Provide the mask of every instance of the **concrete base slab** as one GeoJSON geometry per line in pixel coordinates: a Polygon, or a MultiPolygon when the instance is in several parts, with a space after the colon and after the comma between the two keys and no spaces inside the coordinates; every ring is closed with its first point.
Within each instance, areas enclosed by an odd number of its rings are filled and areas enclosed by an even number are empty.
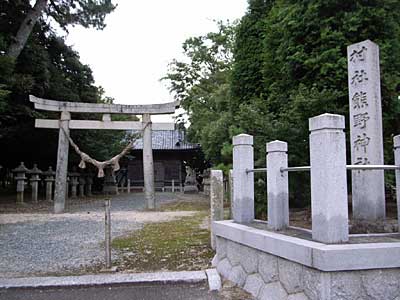
{"type": "Polygon", "coordinates": [[[395,241],[389,242],[357,243],[327,244],[322,243],[282,234],[278,232],[262,230],[228,220],[229,221],[217,221],[213,222],[213,227],[217,237],[221,237],[246,246],[310,267],[323,271],[343,271],[394,268],[400,268],[400,242],[395,241]]]}
{"type": "Polygon", "coordinates": [[[132,284],[155,283],[194,283],[203,282],[207,280],[206,272],[202,271],[187,271],[183,272],[170,272],[148,273],[116,274],[87,275],[79,276],[55,277],[39,277],[17,278],[12,278],[0,279],[0,289],[9,288],[32,288],[63,287],[86,286],[117,284],[132,284]]]}

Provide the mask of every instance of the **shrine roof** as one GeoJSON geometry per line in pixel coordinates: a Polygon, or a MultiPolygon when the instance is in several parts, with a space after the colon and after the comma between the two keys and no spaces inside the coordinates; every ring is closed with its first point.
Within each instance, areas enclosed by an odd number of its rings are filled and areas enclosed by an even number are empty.
{"type": "MultiPolygon", "coordinates": [[[[198,144],[190,143],[185,140],[185,135],[183,131],[179,130],[152,130],[152,146],[153,150],[192,150],[199,149],[202,147],[198,144]]],[[[136,150],[143,150],[143,141],[140,137],[134,144],[133,148],[136,150]]]]}

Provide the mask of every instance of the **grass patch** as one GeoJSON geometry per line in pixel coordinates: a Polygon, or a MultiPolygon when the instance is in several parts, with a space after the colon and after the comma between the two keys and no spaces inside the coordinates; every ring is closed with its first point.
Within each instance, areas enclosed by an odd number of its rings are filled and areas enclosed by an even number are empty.
{"type": "Polygon", "coordinates": [[[175,202],[163,204],[160,209],[162,211],[207,211],[210,209],[210,205],[208,201],[193,201],[181,200],[175,202]]]}
{"type": "MultiPolygon", "coordinates": [[[[134,232],[128,236],[115,238],[112,243],[112,247],[119,252],[119,259],[114,263],[122,270],[129,270],[137,272],[142,272],[164,270],[176,271],[185,270],[198,270],[208,268],[214,253],[209,244],[210,232],[206,229],[202,229],[200,225],[208,215],[208,211],[203,210],[190,217],[185,217],[178,220],[160,223],[154,223],[145,225],[143,229],[134,232]]],[[[173,208],[179,207],[181,211],[183,207],[188,208],[186,204],[177,204],[173,208]]]]}

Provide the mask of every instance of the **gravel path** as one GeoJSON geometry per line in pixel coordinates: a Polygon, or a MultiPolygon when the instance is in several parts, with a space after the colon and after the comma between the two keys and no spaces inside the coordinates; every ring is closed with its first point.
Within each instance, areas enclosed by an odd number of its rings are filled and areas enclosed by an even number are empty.
{"type": "MultiPolygon", "coordinates": [[[[102,245],[104,238],[104,216],[103,199],[84,203],[77,202],[68,207],[68,213],[59,215],[39,213],[7,214],[0,214],[0,277],[18,277],[34,275],[66,274],[76,272],[81,269],[104,261],[104,252],[102,245]]],[[[194,212],[145,212],[143,194],[119,195],[112,199],[112,236],[116,237],[141,228],[146,222],[160,222],[194,214],[194,212]]],[[[174,201],[175,197],[172,193],[157,194],[157,203],[165,203],[174,201]]]]}

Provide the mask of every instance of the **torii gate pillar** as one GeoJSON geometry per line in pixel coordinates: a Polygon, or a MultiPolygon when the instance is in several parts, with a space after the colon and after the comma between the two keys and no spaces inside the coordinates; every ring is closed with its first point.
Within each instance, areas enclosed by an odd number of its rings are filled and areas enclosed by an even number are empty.
{"type": "Polygon", "coordinates": [[[143,131],[143,169],[144,181],[145,195],[146,205],[147,209],[155,209],[155,198],[154,175],[154,166],[152,148],[152,127],[151,118],[150,114],[143,114],[142,121],[144,130],[143,131]]]}
{"type": "Polygon", "coordinates": [[[68,162],[69,144],[68,136],[65,133],[69,134],[69,123],[71,119],[70,112],[62,111],[61,114],[59,134],[58,149],[57,161],[56,176],[55,186],[54,205],[54,213],[63,213],[65,208],[65,202],[68,188],[67,179],[68,162]]]}

